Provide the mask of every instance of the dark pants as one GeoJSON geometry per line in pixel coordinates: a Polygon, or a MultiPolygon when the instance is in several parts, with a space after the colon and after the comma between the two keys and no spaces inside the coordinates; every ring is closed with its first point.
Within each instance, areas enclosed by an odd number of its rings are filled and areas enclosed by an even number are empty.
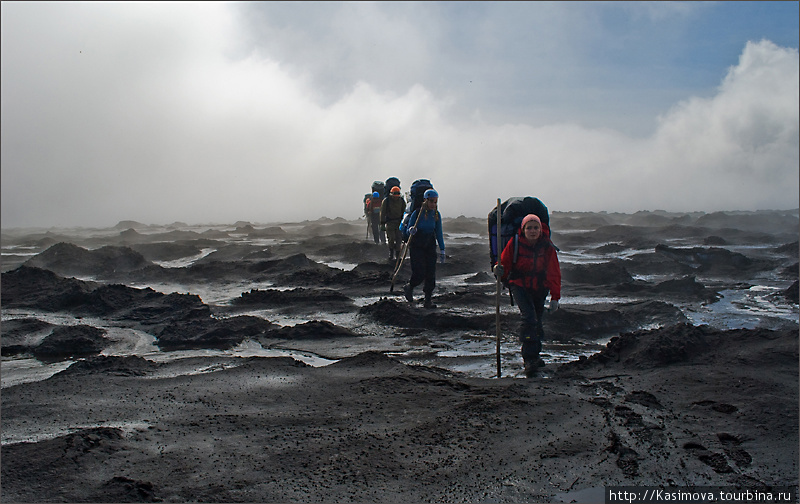
{"type": "Polygon", "coordinates": [[[424,282],[423,291],[426,295],[430,295],[433,291],[435,287],[435,279],[437,256],[435,236],[431,233],[418,233],[412,237],[409,245],[411,257],[410,258],[412,273],[409,283],[412,289],[424,282]]]}
{"type": "Polygon", "coordinates": [[[544,311],[544,306],[547,293],[542,294],[535,291],[529,290],[511,283],[509,289],[512,296],[520,311],[522,318],[522,324],[520,330],[519,339],[522,344],[521,352],[523,359],[526,363],[538,359],[542,348],[543,330],[541,319],[544,311]]]}
{"type": "Polygon", "coordinates": [[[371,218],[371,225],[374,241],[377,244],[386,242],[385,234],[380,229],[380,215],[379,211],[373,211],[371,218]]]}
{"type": "Polygon", "coordinates": [[[401,225],[401,220],[391,220],[386,222],[386,235],[388,243],[389,249],[395,251],[399,255],[402,245],[402,234],[399,229],[400,223],[401,225]]]}

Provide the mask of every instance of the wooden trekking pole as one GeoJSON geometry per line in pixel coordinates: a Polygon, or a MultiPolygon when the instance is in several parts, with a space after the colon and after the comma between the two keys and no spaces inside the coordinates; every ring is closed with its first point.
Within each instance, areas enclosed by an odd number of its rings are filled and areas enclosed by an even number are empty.
{"type": "MultiPolygon", "coordinates": [[[[395,280],[401,268],[409,249],[410,243],[414,236],[415,235],[411,234],[408,239],[403,245],[402,254],[396,266],[391,280],[390,293],[393,291],[395,280]]],[[[421,206],[417,211],[418,215],[412,228],[416,228],[418,222],[421,216],[422,210],[421,206]]]]}
{"type": "MultiPolygon", "coordinates": [[[[501,275],[496,275],[496,355],[497,377],[501,378],[501,335],[500,312],[501,284],[501,275]]],[[[501,199],[497,198],[497,222],[496,229],[497,251],[497,260],[496,264],[500,264],[501,248],[502,244],[501,239],[501,199]]]]}

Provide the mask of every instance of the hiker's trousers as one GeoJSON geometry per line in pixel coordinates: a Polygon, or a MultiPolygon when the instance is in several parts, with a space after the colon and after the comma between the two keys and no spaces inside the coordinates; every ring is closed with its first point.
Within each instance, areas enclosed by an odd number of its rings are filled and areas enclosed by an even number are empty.
{"type": "Polygon", "coordinates": [[[423,289],[424,293],[429,295],[435,290],[435,283],[436,265],[438,257],[435,236],[431,233],[422,233],[420,232],[411,238],[410,249],[412,274],[409,282],[412,289],[424,282],[423,289]]]}
{"type": "Polygon", "coordinates": [[[399,228],[402,220],[388,220],[385,225],[386,229],[386,235],[389,249],[396,251],[399,255],[402,245],[402,234],[399,228]]]}
{"type": "Polygon", "coordinates": [[[519,308],[522,318],[522,323],[520,328],[519,339],[522,345],[521,353],[525,362],[537,360],[542,349],[543,329],[541,320],[544,310],[544,306],[547,293],[542,294],[536,291],[526,289],[515,284],[509,284],[509,290],[515,302],[519,308]]]}
{"type": "Polygon", "coordinates": [[[376,244],[381,243],[386,243],[386,238],[384,232],[380,230],[380,214],[379,209],[373,211],[371,215],[371,225],[374,241],[376,244]]]}

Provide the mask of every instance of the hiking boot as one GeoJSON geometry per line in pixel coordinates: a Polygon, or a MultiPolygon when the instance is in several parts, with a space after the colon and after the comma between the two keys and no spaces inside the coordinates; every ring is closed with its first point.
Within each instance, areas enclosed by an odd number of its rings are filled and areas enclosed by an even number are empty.
{"type": "Polygon", "coordinates": [[[424,301],[424,308],[430,309],[437,308],[437,306],[432,302],[431,298],[431,294],[426,293],[424,301]]]}
{"type": "Polygon", "coordinates": [[[406,299],[409,303],[413,303],[413,288],[409,285],[411,284],[405,284],[403,287],[403,291],[406,299]]]}
{"type": "Polygon", "coordinates": [[[537,367],[531,363],[526,363],[524,369],[524,373],[526,377],[530,378],[536,375],[537,371],[537,367]]]}
{"type": "Polygon", "coordinates": [[[527,377],[531,377],[536,375],[538,369],[546,366],[546,363],[541,358],[537,357],[536,358],[530,359],[524,361],[524,372],[527,377]]]}

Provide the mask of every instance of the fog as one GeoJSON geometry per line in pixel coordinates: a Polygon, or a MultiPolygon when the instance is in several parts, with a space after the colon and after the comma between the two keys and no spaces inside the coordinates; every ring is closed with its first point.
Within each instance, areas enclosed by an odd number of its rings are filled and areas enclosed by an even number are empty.
{"type": "Polygon", "coordinates": [[[552,211],[697,211],[798,208],[800,95],[796,18],[790,19],[792,46],[762,37],[732,41],[729,33],[709,34],[726,42],[719,51],[689,58],[711,42],[693,38],[690,26],[711,15],[708,4],[612,3],[601,8],[629,28],[619,33],[596,19],[600,7],[577,3],[514,6],[464,3],[222,3],[74,3],[2,2],[2,226],[111,226],[126,218],[146,223],[267,222],[361,216],[361,201],[373,181],[398,176],[405,191],[418,178],[430,179],[440,194],[440,209],[445,216],[485,216],[499,197],[538,195],[552,211]],[[597,44],[609,50],[598,56],[597,44]]]}

